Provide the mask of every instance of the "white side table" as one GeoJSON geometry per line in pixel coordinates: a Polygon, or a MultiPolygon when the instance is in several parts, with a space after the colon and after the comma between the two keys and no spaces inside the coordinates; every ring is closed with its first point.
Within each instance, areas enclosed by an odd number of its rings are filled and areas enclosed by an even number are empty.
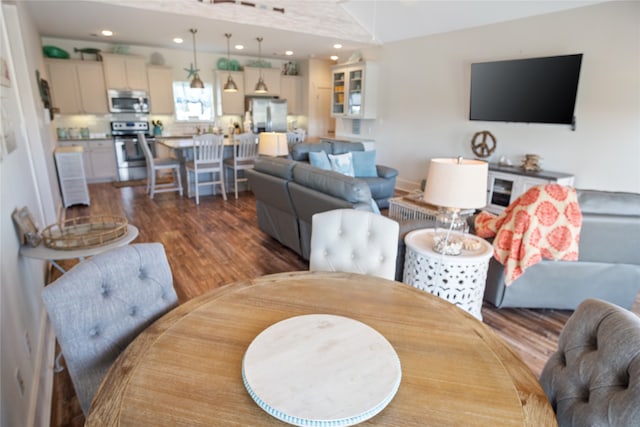
{"type": "MultiPolygon", "coordinates": [[[[420,229],[408,233],[405,238],[406,251],[403,282],[422,290],[429,292],[459,306],[482,321],[481,309],[489,260],[493,254],[493,247],[485,240],[472,235],[467,235],[463,237],[479,242],[480,248],[473,250],[463,250],[461,254],[456,256],[444,255],[436,252],[432,249],[435,229],[420,229]]],[[[459,233],[452,232],[452,236],[460,236],[459,233]]]]}

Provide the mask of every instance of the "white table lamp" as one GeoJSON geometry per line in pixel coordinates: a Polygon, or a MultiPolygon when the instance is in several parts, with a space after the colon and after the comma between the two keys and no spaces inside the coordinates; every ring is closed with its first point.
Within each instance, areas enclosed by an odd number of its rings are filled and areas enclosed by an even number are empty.
{"type": "Polygon", "coordinates": [[[423,200],[428,203],[439,207],[438,222],[447,226],[448,230],[445,236],[435,240],[434,250],[448,255],[457,255],[461,253],[463,242],[448,238],[451,230],[466,230],[466,220],[465,215],[461,215],[462,210],[481,208],[486,205],[487,187],[488,163],[483,161],[464,159],[460,157],[456,159],[444,158],[431,159],[423,200]]]}
{"type": "Polygon", "coordinates": [[[262,155],[275,157],[282,156],[286,156],[289,154],[286,133],[266,132],[259,133],[259,154],[262,155]]]}

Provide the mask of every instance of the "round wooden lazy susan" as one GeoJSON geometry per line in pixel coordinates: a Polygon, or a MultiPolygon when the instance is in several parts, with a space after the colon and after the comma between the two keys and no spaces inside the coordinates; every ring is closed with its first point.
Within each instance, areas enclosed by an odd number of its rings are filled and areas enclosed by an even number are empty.
{"type": "Polygon", "coordinates": [[[320,314],[314,314],[289,318],[273,325],[261,332],[248,347],[243,359],[242,374],[245,386],[256,403],[269,414],[287,423],[299,426],[350,426],[364,421],[376,415],[388,405],[397,392],[401,379],[401,368],[399,358],[390,343],[377,331],[358,321],[340,316],[320,314]]]}

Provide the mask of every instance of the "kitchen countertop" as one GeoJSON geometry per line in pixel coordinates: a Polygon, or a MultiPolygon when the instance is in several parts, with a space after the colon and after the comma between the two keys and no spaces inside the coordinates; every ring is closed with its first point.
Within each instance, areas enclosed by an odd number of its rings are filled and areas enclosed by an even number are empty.
{"type": "Polygon", "coordinates": [[[102,141],[106,140],[110,141],[114,139],[111,137],[100,137],[98,138],[72,138],[62,139],[58,138],[57,141],[60,142],[73,142],[92,141],[102,141]]]}
{"type": "MultiPolygon", "coordinates": [[[[157,142],[170,148],[174,149],[193,148],[193,141],[192,137],[188,136],[178,137],[166,137],[160,136],[156,138],[156,142],[157,142]]],[[[233,143],[228,137],[224,137],[224,145],[233,145],[233,143]]]]}
{"type": "Polygon", "coordinates": [[[354,137],[332,136],[322,136],[318,137],[308,137],[304,142],[317,143],[322,140],[326,140],[346,142],[375,142],[374,138],[358,138],[354,137]]]}

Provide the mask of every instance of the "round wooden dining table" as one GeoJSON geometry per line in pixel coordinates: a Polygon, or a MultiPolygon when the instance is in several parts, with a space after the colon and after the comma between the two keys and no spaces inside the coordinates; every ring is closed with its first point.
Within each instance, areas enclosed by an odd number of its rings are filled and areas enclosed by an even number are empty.
{"type": "Polygon", "coordinates": [[[286,424],[271,416],[257,405],[247,391],[242,378],[243,357],[255,337],[271,326],[291,317],[312,314],[327,314],[347,317],[364,323],[384,336],[395,350],[401,364],[401,382],[394,397],[385,408],[361,425],[398,426],[557,426],[553,411],[537,379],[517,354],[486,325],[451,303],[405,284],[374,277],[348,273],[294,272],[270,275],[231,284],[211,291],[181,305],[158,320],[136,338],[117,359],[98,390],[87,418],[87,426],[281,426],[286,424]]]}

